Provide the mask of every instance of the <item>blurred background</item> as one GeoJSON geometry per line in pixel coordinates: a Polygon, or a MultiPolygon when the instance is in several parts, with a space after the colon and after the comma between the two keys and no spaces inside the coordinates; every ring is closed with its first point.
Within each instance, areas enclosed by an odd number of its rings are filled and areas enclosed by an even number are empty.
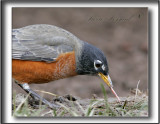
{"type": "MultiPolygon", "coordinates": [[[[12,8],[12,28],[20,28],[28,25],[39,24],[46,24],[55,25],[59,27],[63,28],[69,31],[82,40],[94,45],[102,50],[105,54],[107,58],[109,64],[110,74],[115,90],[120,97],[124,96],[126,97],[131,94],[130,90],[136,88],[139,80],[140,80],[139,87],[140,90],[146,92],[148,88],[148,8],[12,8]]],[[[103,96],[100,84],[103,83],[106,88],[109,97],[113,97],[113,95],[109,89],[105,84],[101,78],[94,76],[83,76],[85,75],[64,79],[44,84],[31,84],[30,87],[34,90],[42,90],[56,94],[60,95],[64,95],[69,94],[83,98],[92,98],[94,93],[99,97],[103,97],[103,96]]],[[[17,93],[23,92],[20,87],[13,83],[13,91],[17,93]]],[[[49,99],[52,97],[49,95],[44,95],[45,98],[49,99]]]]}

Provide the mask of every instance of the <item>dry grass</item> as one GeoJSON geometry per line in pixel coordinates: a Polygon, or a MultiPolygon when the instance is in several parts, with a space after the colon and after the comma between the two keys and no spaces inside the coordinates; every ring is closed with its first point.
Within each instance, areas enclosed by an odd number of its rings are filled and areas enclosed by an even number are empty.
{"type": "Polygon", "coordinates": [[[31,99],[29,95],[26,96],[22,94],[18,94],[13,96],[13,116],[24,117],[33,117],[37,116],[42,117],[148,117],[148,95],[145,93],[141,92],[138,88],[138,84],[137,83],[137,88],[131,92],[135,94],[134,95],[127,97],[121,97],[121,103],[117,102],[116,98],[107,98],[107,95],[105,89],[103,85],[101,85],[103,94],[104,94],[104,98],[83,99],[81,99],[77,97],[73,97],[74,100],[73,100],[67,97],[70,95],[60,96],[61,100],[59,100],[56,96],[52,102],[57,102],[55,103],[61,106],[61,107],[57,109],[51,109],[44,105],[39,104],[37,108],[36,108],[31,105],[35,104],[32,99],[31,99]]]}

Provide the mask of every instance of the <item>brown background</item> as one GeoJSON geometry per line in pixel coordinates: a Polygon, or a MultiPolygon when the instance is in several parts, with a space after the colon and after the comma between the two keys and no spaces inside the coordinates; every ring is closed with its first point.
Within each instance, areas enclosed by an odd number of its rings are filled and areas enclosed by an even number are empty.
{"type": "MultiPolygon", "coordinates": [[[[143,91],[147,91],[148,87],[148,23],[148,12],[147,8],[12,8],[12,24],[13,28],[20,28],[24,26],[35,24],[49,24],[58,26],[65,29],[69,31],[75,35],[79,38],[92,44],[99,48],[104,52],[107,57],[109,65],[110,71],[110,75],[114,85],[115,90],[119,96],[128,96],[130,93],[130,89],[136,88],[138,82],[140,79],[139,89],[143,91]]],[[[89,76],[77,76],[75,77],[69,78],[56,81],[46,84],[33,84],[29,86],[33,89],[42,90],[54,93],[60,95],[70,94],[84,98],[91,98],[94,93],[99,97],[103,96],[101,88],[99,83],[103,83],[105,86],[109,97],[113,96],[109,89],[99,77],[89,76]]],[[[13,90],[19,92],[23,91],[13,83],[13,90]]],[[[49,95],[45,95],[46,99],[50,97],[49,95]]]]}

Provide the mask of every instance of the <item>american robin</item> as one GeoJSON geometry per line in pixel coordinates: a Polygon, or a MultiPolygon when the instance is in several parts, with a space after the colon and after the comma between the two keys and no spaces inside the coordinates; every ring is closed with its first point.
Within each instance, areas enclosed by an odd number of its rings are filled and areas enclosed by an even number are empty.
{"type": "Polygon", "coordinates": [[[36,25],[32,25],[17,29],[12,29],[12,75],[15,80],[18,81],[18,85],[22,87],[26,92],[36,99],[41,100],[50,107],[54,108],[58,106],[56,104],[52,104],[40,96],[32,90],[30,88],[28,84],[35,83],[39,84],[40,83],[48,83],[48,82],[60,79],[78,75],[99,75],[107,84],[115,95],[119,99],[112,87],[112,82],[109,75],[109,70],[107,60],[104,54],[101,50],[90,44],[79,39],[71,33],[61,28],[55,26],[44,24],[38,24],[36,25]]]}

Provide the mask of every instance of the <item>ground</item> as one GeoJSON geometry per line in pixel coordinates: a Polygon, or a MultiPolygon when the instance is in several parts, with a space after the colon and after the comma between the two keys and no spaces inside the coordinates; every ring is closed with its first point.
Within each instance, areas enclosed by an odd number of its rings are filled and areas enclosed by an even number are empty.
{"type": "Polygon", "coordinates": [[[95,95],[90,99],[83,99],[76,96],[66,95],[53,97],[52,101],[49,101],[57,105],[60,107],[52,109],[47,106],[40,104],[33,99],[27,95],[22,94],[20,93],[14,96],[13,98],[12,111],[13,116],[20,117],[24,117],[22,116],[29,117],[34,117],[38,116],[43,117],[147,117],[149,116],[148,109],[148,96],[146,93],[142,93],[139,89],[134,89],[136,90],[132,92],[134,95],[127,97],[120,97],[121,102],[118,102],[116,98],[107,98],[107,96],[104,92],[104,98],[99,98],[95,95]]]}

